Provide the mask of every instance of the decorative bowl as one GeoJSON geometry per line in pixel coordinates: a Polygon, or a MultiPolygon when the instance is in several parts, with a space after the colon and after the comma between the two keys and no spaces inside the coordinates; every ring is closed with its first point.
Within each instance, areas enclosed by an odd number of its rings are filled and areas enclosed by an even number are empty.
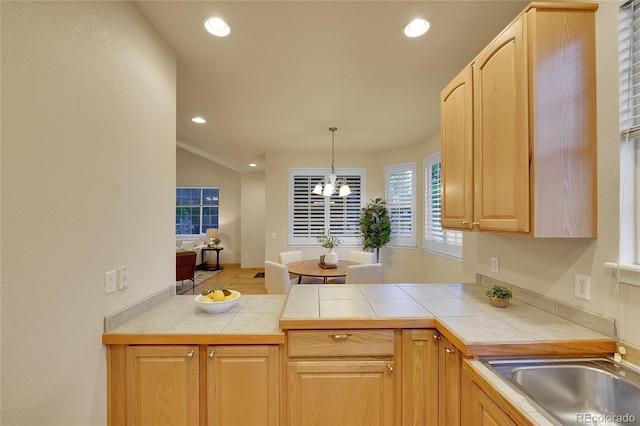
{"type": "Polygon", "coordinates": [[[200,308],[209,313],[220,313],[225,312],[231,309],[235,304],[240,297],[241,293],[237,291],[233,290],[228,290],[237,296],[232,299],[218,302],[205,302],[200,300],[201,294],[194,297],[195,302],[200,308]]]}

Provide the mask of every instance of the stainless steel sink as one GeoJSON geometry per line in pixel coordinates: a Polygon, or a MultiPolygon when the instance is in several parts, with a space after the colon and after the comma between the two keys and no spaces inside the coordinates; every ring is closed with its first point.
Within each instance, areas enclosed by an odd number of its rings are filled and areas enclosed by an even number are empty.
{"type": "Polygon", "coordinates": [[[550,420],[562,425],[586,424],[591,425],[640,425],[640,374],[629,367],[625,367],[606,358],[590,359],[554,359],[484,360],[485,364],[500,374],[510,383],[551,416],[550,420]]]}

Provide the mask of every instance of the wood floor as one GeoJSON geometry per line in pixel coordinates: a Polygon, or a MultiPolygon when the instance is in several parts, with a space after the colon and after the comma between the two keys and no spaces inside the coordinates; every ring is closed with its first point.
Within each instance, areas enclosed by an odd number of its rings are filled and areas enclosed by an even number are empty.
{"type": "Polygon", "coordinates": [[[212,288],[212,284],[226,288],[226,289],[239,291],[242,294],[266,294],[265,283],[264,278],[253,278],[257,273],[264,272],[264,268],[247,268],[243,269],[238,265],[233,265],[225,264],[223,271],[195,287],[195,293],[197,294],[212,288]]]}

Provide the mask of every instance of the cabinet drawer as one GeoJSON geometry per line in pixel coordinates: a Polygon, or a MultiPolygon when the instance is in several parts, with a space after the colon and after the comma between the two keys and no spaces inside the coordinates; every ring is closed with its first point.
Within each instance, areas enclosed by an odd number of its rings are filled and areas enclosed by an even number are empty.
{"type": "Polygon", "coordinates": [[[288,333],[289,357],[328,356],[394,356],[394,330],[309,330],[303,331],[293,330],[288,333]]]}

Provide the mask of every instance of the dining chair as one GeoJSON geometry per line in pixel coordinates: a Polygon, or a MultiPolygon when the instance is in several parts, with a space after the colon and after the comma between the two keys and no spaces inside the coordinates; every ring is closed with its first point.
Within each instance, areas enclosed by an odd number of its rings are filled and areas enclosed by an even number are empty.
{"type": "Polygon", "coordinates": [[[287,267],[285,265],[270,261],[264,261],[265,273],[265,286],[268,294],[287,294],[290,288],[291,284],[287,267]]]}
{"type": "MultiPolygon", "coordinates": [[[[375,252],[371,252],[356,250],[350,250],[348,253],[348,260],[354,262],[361,264],[371,264],[375,263],[375,252]]],[[[334,284],[345,284],[345,277],[339,277],[337,278],[333,278],[329,280],[329,283],[334,284]]]]}
{"type": "Polygon", "coordinates": [[[195,277],[196,261],[197,253],[193,251],[184,251],[182,252],[176,252],[176,282],[181,280],[181,285],[184,280],[192,280],[192,292],[195,288],[195,277]]]}
{"type": "Polygon", "coordinates": [[[382,284],[382,264],[378,263],[368,264],[352,265],[347,267],[345,283],[348,284],[382,284]]]}
{"type": "Polygon", "coordinates": [[[348,253],[348,260],[364,264],[371,264],[375,263],[375,252],[362,251],[356,250],[350,250],[348,253]]]}
{"type": "MultiPolygon", "coordinates": [[[[302,251],[288,251],[279,253],[279,263],[285,265],[294,262],[303,260],[302,251]]],[[[314,277],[304,277],[294,274],[290,274],[290,276],[292,283],[296,280],[298,284],[302,283],[311,284],[319,284],[323,283],[323,279],[314,277]]]]}

